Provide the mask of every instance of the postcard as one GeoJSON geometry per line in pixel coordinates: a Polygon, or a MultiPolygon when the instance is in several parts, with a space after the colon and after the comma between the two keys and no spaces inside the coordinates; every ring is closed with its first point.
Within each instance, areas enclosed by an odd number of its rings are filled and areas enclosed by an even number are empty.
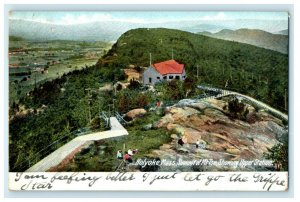
{"type": "Polygon", "coordinates": [[[13,11],[9,12],[8,64],[9,70],[9,189],[15,191],[94,190],[171,191],[288,191],[289,142],[288,119],[289,88],[288,84],[289,62],[289,14],[285,12],[173,11],[67,11],[13,11]]]}

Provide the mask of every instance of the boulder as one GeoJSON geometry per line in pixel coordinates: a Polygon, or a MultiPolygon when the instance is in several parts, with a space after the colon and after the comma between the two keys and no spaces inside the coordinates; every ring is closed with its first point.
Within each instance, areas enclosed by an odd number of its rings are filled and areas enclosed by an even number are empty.
{"type": "Polygon", "coordinates": [[[126,113],[126,117],[131,118],[129,119],[133,119],[144,116],[147,112],[146,111],[146,110],[142,108],[137,108],[139,109],[134,109],[126,113]]]}
{"type": "Polygon", "coordinates": [[[200,101],[202,102],[193,103],[190,105],[189,106],[193,108],[198,110],[199,111],[203,111],[206,107],[207,109],[208,104],[204,102],[200,101]]]}
{"type": "Polygon", "coordinates": [[[196,100],[190,99],[184,99],[180,100],[177,104],[174,105],[177,107],[182,107],[191,105],[196,102],[196,100]]]}
{"type": "Polygon", "coordinates": [[[198,140],[202,138],[201,137],[202,132],[200,132],[197,130],[190,128],[185,128],[184,132],[184,136],[186,140],[185,143],[194,143],[198,140]]]}
{"type": "Polygon", "coordinates": [[[173,123],[174,120],[171,114],[169,114],[165,115],[162,119],[161,118],[157,124],[158,129],[159,128],[167,126],[169,123],[173,123]]]}

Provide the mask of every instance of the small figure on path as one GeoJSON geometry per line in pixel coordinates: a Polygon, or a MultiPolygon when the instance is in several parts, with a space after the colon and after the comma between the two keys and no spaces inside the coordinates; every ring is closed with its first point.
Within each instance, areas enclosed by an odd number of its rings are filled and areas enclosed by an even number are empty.
{"type": "Polygon", "coordinates": [[[128,153],[131,157],[133,155],[133,151],[130,149],[129,148],[128,153]]]}
{"type": "Polygon", "coordinates": [[[132,163],[133,162],[131,156],[127,153],[129,152],[125,152],[124,159],[126,161],[130,163],[132,163]]]}
{"type": "Polygon", "coordinates": [[[117,153],[117,159],[123,159],[123,155],[121,150],[118,150],[117,153]]]}

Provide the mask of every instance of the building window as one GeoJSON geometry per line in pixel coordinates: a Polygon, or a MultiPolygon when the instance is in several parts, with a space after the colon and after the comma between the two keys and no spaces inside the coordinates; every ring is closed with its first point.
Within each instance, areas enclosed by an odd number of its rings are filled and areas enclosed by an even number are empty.
{"type": "Polygon", "coordinates": [[[173,76],[169,76],[169,79],[173,79],[174,77],[173,76]]]}
{"type": "Polygon", "coordinates": [[[160,80],[160,77],[157,77],[158,80],[160,80]]]}
{"type": "Polygon", "coordinates": [[[153,78],[149,77],[149,83],[152,83],[152,79],[153,78]]]}
{"type": "Polygon", "coordinates": [[[180,76],[176,76],[175,79],[180,80],[180,76]]]}
{"type": "Polygon", "coordinates": [[[166,80],[167,78],[167,76],[165,76],[162,78],[166,80]]]}

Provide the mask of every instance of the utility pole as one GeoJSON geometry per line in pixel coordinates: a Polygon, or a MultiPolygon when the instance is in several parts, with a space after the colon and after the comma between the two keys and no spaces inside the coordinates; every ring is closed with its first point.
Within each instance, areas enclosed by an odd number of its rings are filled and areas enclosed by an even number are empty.
{"type": "Polygon", "coordinates": [[[172,61],[174,58],[173,47],[172,50],[172,61]]]}
{"type": "Polygon", "coordinates": [[[123,147],[123,154],[125,154],[125,149],[126,147],[124,142],[123,147]]]}
{"type": "Polygon", "coordinates": [[[150,52],[149,56],[150,54],[150,67],[152,64],[152,56],[150,52]]]}
{"type": "Polygon", "coordinates": [[[91,114],[90,101],[90,90],[92,89],[88,88],[84,90],[88,91],[88,100],[89,114],[89,122],[91,122],[91,114]]]}
{"type": "Polygon", "coordinates": [[[287,89],[285,89],[284,99],[285,109],[286,111],[287,109],[287,89]]]}

